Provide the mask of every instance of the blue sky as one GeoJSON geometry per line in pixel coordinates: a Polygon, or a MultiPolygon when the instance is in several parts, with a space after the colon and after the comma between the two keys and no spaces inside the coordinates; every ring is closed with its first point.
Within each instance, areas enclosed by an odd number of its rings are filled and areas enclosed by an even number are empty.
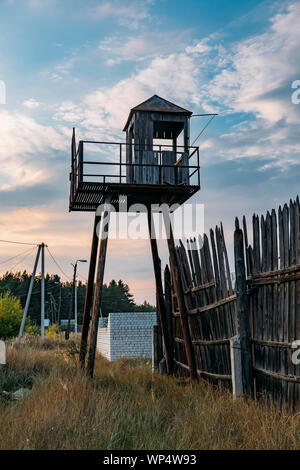
{"type": "MultiPolygon", "coordinates": [[[[0,79],[5,82],[7,90],[6,105],[0,104],[0,184],[1,238],[14,240],[47,242],[66,272],[71,275],[70,262],[77,257],[88,257],[92,222],[92,214],[68,213],[68,182],[71,128],[75,125],[79,138],[124,140],[122,129],[130,108],[156,93],[197,113],[218,111],[219,115],[198,142],[201,152],[202,190],[193,200],[205,203],[205,225],[207,230],[222,219],[231,252],[234,217],[245,215],[250,218],[253,212],[262,213],[298,195],[300,170],[299,157],[300,143],[299,136],[300,106],[291,103],[291,83],[300,78],[299,64],[300,60],[300,1],[216,0],[171,0],[117,0],[113,1],[97,0],[0,0],[0,79]]],[[[128,282],[138,301],[154,299],[154,285],[149,246],[145,241],[123,243],[111,240],[105,280],[121,277],[128,282]]],[[[15,247],[0,245],[0,262],[22,250],[15,247]]],[[[195,118],[192,122],[192,138],[196,136],[204,123],[195,118]]],[[[30,256],[17,267],[31,269],[32,260],[30,256]]],[[[160,242],[162,258],[166,260],[165,245],[160,242]]],[[[80,276],[87,277],[87,269],[82,264],[80,276]]],[[[56,267],[48,260],[48,270],[54,272],[56,267]]],[[[2,263],[2,272],[12,266],[2,263]]]]}

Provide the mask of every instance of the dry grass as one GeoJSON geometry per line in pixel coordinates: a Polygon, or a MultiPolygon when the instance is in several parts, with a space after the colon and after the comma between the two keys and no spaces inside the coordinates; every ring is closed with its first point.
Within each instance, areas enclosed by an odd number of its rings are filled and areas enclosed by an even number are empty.
{"type": "Polygon", "coordinates": [[[19,402],[0,405],[0,449],[158,449],[162,450],[203,449],[299,449],[300,433],[300,416],[286,417],[277,411],[252,402],[240,401],[234,402],[230,395],[203,383],[196,386],[169,377],[159,376],[152,378],[150,364],[143,360],[119,360],[112,364],[97,356],[94,382],[89,381],[76,365],[76,347],[66,348],[65,343],[49,340],[43,347],[38,340],[17,346],[8,347],[8,368],[0,373],[0,390],[5,387],[15,389],[19,386],[33,385],[32,392],[19,402]]]}

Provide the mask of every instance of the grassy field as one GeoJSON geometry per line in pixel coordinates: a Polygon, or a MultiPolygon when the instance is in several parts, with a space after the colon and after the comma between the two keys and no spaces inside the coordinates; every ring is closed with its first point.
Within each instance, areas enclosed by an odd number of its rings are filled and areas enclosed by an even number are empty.
{"type": "Polygon", "coordinates": [[[111,364],[101,357],[97,356],[94,381],[87,379],[77,366],[77,345],[71,341],[67,347],[66,342],[47,339],[43,345],[36,339],[27,339],[21,345],[16,344],[8,346],[8,365],[0,369],[0,390],[14,391],[21,387],[33,388],[29,394],[17,402],[0,402],[0,449],[156,449],[160,450],[231,449],[300,449],[300,416],[285,416],[277,411],[250,401],[233,401],[231,396],[204,383],[193,385],[178,379],[162,376],[152,377],[150,363],[144,360],[120,360],[111,364]]]}

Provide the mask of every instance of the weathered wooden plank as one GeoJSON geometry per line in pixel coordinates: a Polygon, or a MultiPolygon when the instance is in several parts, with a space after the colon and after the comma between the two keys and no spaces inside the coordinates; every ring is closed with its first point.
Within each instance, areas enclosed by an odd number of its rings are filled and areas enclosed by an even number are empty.
{"type": "Polygon", "coordinates": [[[180,315],[181,326],[185,343],[185,348],[190,374],[192,380],[197,380],[197,376],[195,358],[193,349],[191,341],[191,336],[183,290],[182,281],[180,277],[178,263],[175,246],[173,232],[169,215],[168,211],[164,211],[163,214],[165,225],[166,231],[169,235],[167,239],[168,243],[172,276],[172,278],[177,299],[180,315]]]}
{"type": "MultiPolygon", "coordinates": [[[[300,208],[299,197],[297,196],[295,203],[295,235],[296,257],[296,264],[300,264],[300,208]]],[[[295,285],[295,338],[300,339],[300,281],[297,281],[295,285]]],[[[299,412],[300,408],[300,385],[296,383],[295,388],[295,411],[299,412]]],[[[300,377],[300,365],[295,365],[295,374],[300,377]]]]}
{"type": "Polygon", "coordinates": [[[84,308],[82,329],[80,349],[79,357],[79,361],[82,368],[84,367],[85,363],[87,347],[89,330],[93,297],[94,284],[96,267],[98,247],[98,242],[97,227],[101,220],[101,216],[95,214],[92,240],[90,260],[88,279],[84,308]]]}
{"type": "MultiPolygon", "coordinates": [[[[202,345],[211,346],[228,344],[230,343],[230,339],[219,339],[213,340],[207,341],[209,340],[204,340],[196,339],[198,340],[193,340],[192,343],[198,345],[202,345]]],[[[182,343],[184,343],[184,340],[181,338],[174,337],[174,341],[182,343]]]]}
{"type": "Polygon", "coordinates": [[[170,338],[169,335],[168,323],[166,311],[166,307],[164,298],[162,282],[161,273],[161,262],[158,253],[157,243],[155,234],[154,229],[154,225],[153,216],[150,208],[148,208],[148,223],[149,235],[151,247],[152,258],[153,262],[156,286],[157,304],[159,315],[162,334],[165,348],[165,352],[166,364],[168,374],[171,374],[173,370],[173,356],[170,338]]]}
{"type": "Polygon", "coordinates": [[[217,255],[215,240],[214,232],[211,228],[210,233],[211,244],[213,257],[214,274],[216,285],[216,292],[217,300],[221,299],[222,295],[221,296],[220,278],[218,262],[217,255]]]}
{"type": "Polygon", "coordinates": [[[164,271],[164,277],[165,299],[165,304],[167,320],[170,345],[171,349],[172,357],[174,357],[174,347],[173,341],[174,333],[173,335],[172,313],[172,293],[171,276],[170,272],[169,267],[167,264],[164,271]]]}
{"type": "Polygon", "coordinates": [[[88,374],[92,379],[94,372],[94,367],[96,348],[98,329],[100,308],[101,304],[103,287],[104,272],[106,260],[110,215],[110,210],[109,206],[111,201],[111,195],[108,195],[105,200],[105,206],[100,234],[100,245],[98,261],[96,280],[94,291],[93,308],[92,313],[90,335],[87,369],[88,374]]]}
{"type": "Polygon", "coordinates": [[[236,228],[234,234],[234,248],[235,260],[236,282],[237,308],[237,323],[238,329],[237,334],[239,335],[241,344],[242,364],[243,389],[244,393],[253,396],[254,388],[252,370],[252,360],[250,340],[249,310],[249,306],[246,291],[246,278],[244,254],[244,246],[243,233],[240,229],[238,219],[236,219],[236,228]]]}
{"type": "MultiPolygon", "coordinates": [[[[289,209],[286,203],[283,208],[283,258],[284,266],[286,269],[289,265],[289,209]]],[[[283,313],[284,317],[284,341],[289,342],[289,330],[290,312],[289,289],[288,284],[284,284],[284,309],[283,313]]],[[[289,356],[284,352],[284,375],[288,375],[289,365],[289,356]]],[[[290,387],[287,386],[285,396],[285,406],[288,407],[290,391],[290,387]]]]}
{"type": "Polygon", "coordinates": [[[225,298],[218,301],[213,304],[210,304],[203,307],[198,307],[194,309],[189,310],[189,314],[191,315],[195,315],[209,311],[223,306],[227,304],[235,301],[237,297],[236,298],[236,294],[233,295],[225,298]]]}
{"type": "MultiPolygon", "coordinates": [[[[289,265],[291,266],[296,264],[296,242],[295,238],[296,234],[295,221],[295,208],[294,203],[290,199],[290,237],[289,244],[290,242],[289,253],[289,265]]],[[[289,284],[289,301],[290,307],[289,330],[289,341],[291,342],[298,338],[295,337],[295,319],[296,315],[295,310],[295,281],[291,281],[289,284]]],[[[289,407],[292,412],[294,408],[294,396],[295,388],[294,384],[288,384],[289,403],[289,407]]],[[[295,375],[295,368],[292,362],[291,358],[289,358],[289,364],[288,371],[290,375],[295,375]]]]}
{"type": "Polygon", "coordinates": [[[177,171],[177,168],[175,167],[176,157],[176,153],[172,151],[162,151],[162,163],[163,167],[162,176],[162,183],[165,184],[175,184],[175,171],[177,171]],[[170,165],[173,167],[165,167],[165,165],[170,165]]]}
{"type": "Polygon", "coordinates": [[[300,376],[284,375],[278,373],[272,372],[272,371],[257,367],[254,367],[254,370],[267,376],[273,377],[275,379],[282,380],[287,382],[296,383],[300,383],[300,376]]]}

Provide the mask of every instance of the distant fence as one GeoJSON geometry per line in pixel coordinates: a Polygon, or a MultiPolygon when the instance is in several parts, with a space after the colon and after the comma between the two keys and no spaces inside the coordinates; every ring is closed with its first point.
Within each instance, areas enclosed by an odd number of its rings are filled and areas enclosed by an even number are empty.
{"type": "Polygon", "coordinates": [[[292,362],[293,342],[300,339],[300,207],[298,198],[278,210],[278,216],[274,210],[263,217],[253,216],[253,243],[249,244],[245,217],[241,228],[237,219],[234,235],[235,283],[233,287],[222,224],[210,233],[210,241],[206,235],[202,239],[188,241],[185,247],[181,242],[177,249],[177,262],[184,298],[185,312],[180,312],[174,290],[168,287],[174,275],[167,266],[165,273],[165,293],[166,305],[172,304],[172,323],[170,329],[175,371],[183,374],[192,373],[233,390],[236,395],[249,394],[255,397],[266,396],[274,403],[294,411],[300,409],[300,366],[292,362]],[[188,318],[187,324],[181,320],[184,313],[188,318]],[[190,363],[196,370],[192,372],[190,363]],[[189,354],[190,362],[186,359],[189,354]]]}

